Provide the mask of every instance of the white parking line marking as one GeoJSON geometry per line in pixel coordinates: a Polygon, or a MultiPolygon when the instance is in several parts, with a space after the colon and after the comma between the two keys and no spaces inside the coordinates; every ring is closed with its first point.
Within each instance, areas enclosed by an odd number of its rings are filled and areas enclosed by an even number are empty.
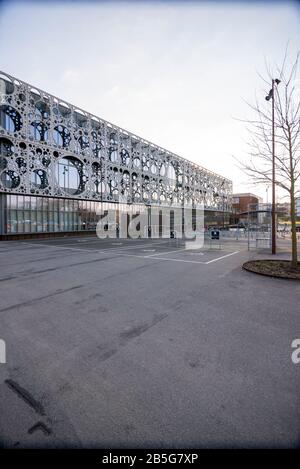
{"type": "MultiPolygon", "coordinates": [[[[45,247],[61,249],[83,252],[93,254],[107,254],[111,253],[116,254],[121,256],[141,258],[142,259],[169,261],[187,263],[199,264],[203,264],[207,265],[212,263],[223,259],[236,254],[241,251],[236,251],[205,262],[201,261],[181,259],[170,258],[160,257],[168,254],[175,254],[183,251],[187,251],[185,248],[176,250],[148,255],[129,254],[125,253],[126,249],[137,249],[143,246],[124,246],[121,248],[108,248],[100,250],[94,249],[87,249],[75,248],[64,246],[53,245],[43,244],[38,244],[23,242],[23,244],[35,247],[45,247]]],[[[164,244],[164,242],[159,243],[153,243],[145,245],[144,246],[148,246],[160,244],[164,244]]],[[[187,253],[192,254],[203,255],[208,253],[211,251],[208,251],[204,253],[187,253]]],[[[142,251],[155,251],[155,249],[145,249],[142,251]]]]}
{"type": "Polygon", "coordinates": [[[156,256],[165,255],[173,253],[176,253],[182,251],[186,251],[186,248],[182,248],[184,249],[179,249],[166,252],[158,253],[151,255],[150,255],[146,257],[151,257],[156,256]]]}
{"type": "Polygon", "coordinates": [[[57,249],[62,249],[76,251],[99,253],[110,253],[108,252],[117,253],[123,251],[134,249],[138,249],[142,247],[143,247],[155,246],[159,244],[163,244],[166,242],[152,243],[146,243],[148,244],[130,246],[114,247],[112,248],[108,247],[105,249],[90,249],[74,248],[68,246],[73,245],[75,244],[73,243],[62,245],[52,245],[41,243],[37,244],[25,242],[21,242],[23,244],[34,247],[47,247],[57,249]]]}
{"type": "Polygon", "coordinates": [[[204,264],[209,264],[225,258],[236,254],[240,252],[241,251],[236,251],[232,253],[230,253],[228,254],[217,258],[209,261],[204,264]]]}
{"type": "Polygon", "coordinates": [[[24,242],[21,244],[23,244],[34,247],[43,247],[54,248],[65,249],[74,251],[85,252],[98,252],[95,250],[84,249],[78,248],[73,248],[65,246],[50,245],[44,244],[36,244],[24,242]]]}
{"type": "Polygon", "coordinates": [[[150,260],[167,261],[180,262],[185,263],[202,264],[206,264],[206,262],[196,261],[187,260],[170,258],[155,257],[151,256],[144,256],[131,254],[119,253],[117,253],[121,256],[132,257],[150,260]]]}

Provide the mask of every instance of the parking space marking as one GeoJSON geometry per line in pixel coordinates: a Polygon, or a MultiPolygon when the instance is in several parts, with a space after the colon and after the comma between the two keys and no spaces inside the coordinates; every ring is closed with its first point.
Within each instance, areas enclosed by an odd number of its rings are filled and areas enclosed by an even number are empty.
{"type": "Polygon", "coordinates": [[[163,254],[164,255],[175,253],[182,251],[186,251],[187,249],[185,248],[181,248],[183,249],[178,249],[166,252],[158,253],[147,256],[148,257],[159,256],[163,254]]]}
{"type": "MultiPolygon", "coordinates": [[[[105,249],[100,250],[96,249],[86,249],[74,247],[69,247],[68,245],[58,246],[60,245],[37,244],[25,242],[22,242],[22,244],[35,247],[45,247],[61,249],[82,252],[93,254],[109,254],[111,253],[127,257],[132,257],[144,259],[149,259],[176,262],[199,264],[207,265],[221,260],[236,254],[241,251],[235,251],[219,257],[212,259],[208,261],[203,261],[183,259],[178,259],[170,257],[162,257],[170,254],[174,254],[181,253],[186,250],[187,254],[200,255],[202,256],[211,252],[213,252],[209,250],[202,253],[189,253],[186,248],[179,249],[160,253],[156,252],[153,254],[147,255],[126,253],[126,250],[130,250],[135,249],[138,251],[140,247],[147,247],[154,246],[160,244],[165,244],[165,242],[153,243],[149,243],[142,245],[126,246],[118,247],[108,247],[105,249]]],[[[155,251],[155,249],[142,249],[143,252],[151,251],[155,251]]]]}
{"type": "Polygon", "coordinates": [[[206,262],[196,261],[187,260],[170,258],[155,257],[151,256],[146,256],[130,254],[122,253],[117,253],[122,256],[139,258],[148,260],[165,261],[170,261],[186,263],[201,264],[206,264],[206,262]]]}
{"type": "Polygon", "coordinates": [[[143,244],[137,244],[133,246],[112,247],[108,247],[104,249],[86,249],[74,247],[70,247],[71,245],[74,246],[73,245],[77,246],[77,244],[71,243],[63,245],[51,245],[43,243],[39,243],[35,244],[34,243],[22,242],[22,244],[23,244],[34,247],[47,247],[52,248],[61,249],[94,253],[105,253],[114,252],[112,253],[123,251],[142,248],[143,247],[147,248],[145,247],[155,246],[166,243],[164,240],[163,242],[159,242],[143,244]]]}
{"type": "Polygon", "coordinates": [[[98,252],[95,250],[78,248],[74,248],[65,246],[61,246],[44,244],[45,243],[41,244],[42,243],[37,244],[31,243],[23,242],[21,243],[32,247],[42,247],[55,248],[66,249],[74,251],[85,252],[98,252]]]}
{"type": "Polygon", "coordinates": [[[211,261],[206,262],[206,264],[209,264],[220,260],[236,254],[240,252],[241,251],[237,251],[230,253],[226,255],[219,257],[215,259],[209,260],[211,261]]]}

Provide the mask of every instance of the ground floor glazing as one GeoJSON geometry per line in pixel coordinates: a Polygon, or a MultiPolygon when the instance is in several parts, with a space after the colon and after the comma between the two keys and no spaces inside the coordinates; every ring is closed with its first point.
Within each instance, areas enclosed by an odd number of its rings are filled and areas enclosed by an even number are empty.
{"type": "MultiPolygon", "coordinates": [[[[85,200],[31,196],[15,195],[2,193],[0,196],[0,235],[22,235],[44,233],[59,233],[94,232],[99,218],[99,213],[104,210],[114,209],[120,212],[135,213],[148,210],[148,206],[133,204],[129,205],[85,200]]],[[[211,226],[222,226],[228,222],[228,215],[221,212],[211,211],[205,210],[204,221],[206,227],[211,226]]]]}

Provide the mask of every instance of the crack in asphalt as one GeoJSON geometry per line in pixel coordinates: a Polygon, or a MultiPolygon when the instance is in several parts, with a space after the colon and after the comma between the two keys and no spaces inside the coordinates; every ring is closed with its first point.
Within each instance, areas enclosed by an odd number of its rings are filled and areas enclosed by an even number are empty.
{"type": "Polygon", "coordinates": [[[5,308],[0,309],[0,312],[5,312],[19,307],[31,305],[39,301],[68,292],[77,289],[82,288],[85,286],[83,285],[79,285],[66,289],[56,290],[56,291],[50,294],[35,298],[31,300],[24,302],[15,304],[5,308]]]}
{"type": "Polygon", "coordinates": [[[32,394],[25,389],[16,382],[10,379],[6,379],[5,384],[20,398],[40,415],[43,416],[45,415],[45,411],[43,405],[32,396],[32,394]]]}

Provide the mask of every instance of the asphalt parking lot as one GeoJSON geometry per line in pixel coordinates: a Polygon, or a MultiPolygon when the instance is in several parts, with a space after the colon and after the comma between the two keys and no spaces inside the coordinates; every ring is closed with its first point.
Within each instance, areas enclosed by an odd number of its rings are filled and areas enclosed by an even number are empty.
{"type": "Polygon", "coordinates": [[[187,249],[175,240],[103,240],[82,237],[0,242],[0,315],[1,319],[0,336],[6,343],[7,364],[0,364],[0,440],[3,447],[168,447],[300,447],[300,365],[293,364],[291,358],[291,342],[300,336],[300,283],[254,275],[241,269],[242,262],[255,254],[247,252],[247,243],[230,241],[221,245],[205,245],[203,249],[187,249]]]}

